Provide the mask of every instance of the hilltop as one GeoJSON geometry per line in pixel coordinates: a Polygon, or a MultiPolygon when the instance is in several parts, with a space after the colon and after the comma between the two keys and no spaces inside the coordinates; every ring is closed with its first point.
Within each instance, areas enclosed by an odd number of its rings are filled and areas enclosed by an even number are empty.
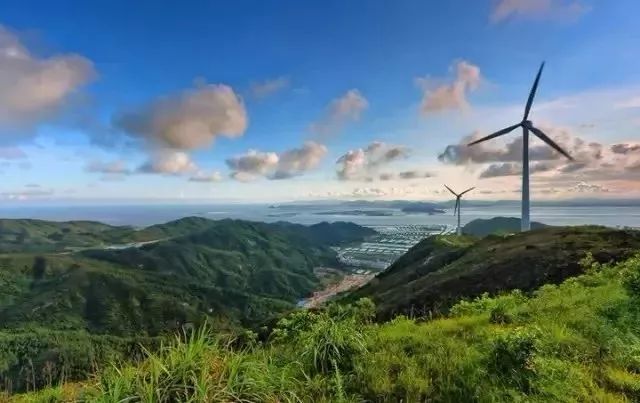
{"type": "MultiPolygon", "coordinates": [[[[481,237],[492,234],[509,234],[519,232],[521,228],[521,219],[513,217],[494,217],[489,219],[475,219],[463,226],[462,233],[468,235],[472,235],[481,237]]],[[[531,230],[547,227],[547,225],[537,222],[531,222],[531,230]]]]}
{"type": "Polygon", "coordinates": [[[629,258],[640,249],[640,232],[628,230],[617,230],[603,227],[585,226],[581,227],[550,227],[508,236],[491,235],[481,239],[470,236],[443,235],[427,238],[415,246],[388,268],[367,284],[346,298],[351,301],[361,297],[371,297],[377,305],[380,319],[388,319],[399,313],[418,316],[447,311],[453,304],[462,298],[473,298],[486,292],[494,294],[515,289],[531,291],[545,284],[556,284],[583,272],[579,262],[589,252],[600,262],[619,261],[629,258]]]}

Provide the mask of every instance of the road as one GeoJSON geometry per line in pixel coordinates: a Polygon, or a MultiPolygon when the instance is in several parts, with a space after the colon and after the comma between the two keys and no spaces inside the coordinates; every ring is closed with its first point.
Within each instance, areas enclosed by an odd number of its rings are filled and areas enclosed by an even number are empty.
{"type": "Polygon", "coordinates": [[[375,273],[371,273],[367,274],[351,274],[344,277],[340,282],[331,285],[322,290],[314,292],[312,296],[302,301],[300,305],[305,308],[312,308],[320,306],[337,294],[343,292],[360,287],[375,277],[375,273]]]}

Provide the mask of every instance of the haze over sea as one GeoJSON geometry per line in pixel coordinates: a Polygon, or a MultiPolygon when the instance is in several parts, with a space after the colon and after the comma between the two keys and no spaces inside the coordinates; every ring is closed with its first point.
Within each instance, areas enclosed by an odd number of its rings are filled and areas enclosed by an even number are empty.
{"type": "MultiPolygon", "coordinates": [[[[164,222],[188,216],[198,216],[213,219],[221,219],[228,218],[267,222],[282,221],[304,224],[312,224],[324,221],[349,221],[362,225],[377,225],[440,224],[455,225],[455,218],[450,210],[443,214],[430,215],[422,213],[406,214],[398,209],[373,207],[367,208],[347,206],[343,204],[334,203],[330,204],[279,205],[277,209],[268,204],[206,204],[98,205],[42,205],[0,206],[0,218],[30,218],[59,221],[74,220],[93,220],[115,225],[145,226],[164,222]],[[380,212],[388,215],[348,214],[355,210],[362,212],[380,212]]],[[[640,205],[609,206],[592,204],[587,206],[572,206],[540,205],[532,207],[532,220],[552,225],[581,225],[590,224],[614,227],[640,227],[640,205]]],[[[462,224],[478,218],[489,218],[499,216],[520,217],[520,209],[518,203],[501,203],[496,205],[478,206],[463,206],[462,224]]]]}

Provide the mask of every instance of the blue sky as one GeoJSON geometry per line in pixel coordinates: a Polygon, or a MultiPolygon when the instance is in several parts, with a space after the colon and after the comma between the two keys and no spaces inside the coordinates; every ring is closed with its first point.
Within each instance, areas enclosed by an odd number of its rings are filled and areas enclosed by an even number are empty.
{"type": "Polygon", "coordinates": [[[540,150],[532,192],[536,198],[595,197],[635,197],[640,195],[640,57],[636,51],[640,36],[636,17],[640,9],[637,1],[555,0],[398,1],[256,1],[188,1],[160,6],[158,2],[6,1],[0,11],[0,161],[0,202],[19,202],[35,200],[167,200],[171,199],[271,201],[328,198],[380,198],[443,199],[442,182],[458,187],[477,185],[476,198],[517,198],[519,164],[513,157],[519,137],[516,133],[468,152],[461,143],[517,122],[539,62],[547,61],[531,118],[574,155],[580,164],[570,164],[534,143],[540,150]]]}

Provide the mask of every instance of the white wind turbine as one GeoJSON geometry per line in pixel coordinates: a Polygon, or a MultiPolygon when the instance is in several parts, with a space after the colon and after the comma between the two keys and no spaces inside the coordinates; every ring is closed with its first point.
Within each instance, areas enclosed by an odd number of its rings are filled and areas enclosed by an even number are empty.
{"type": "Polygon", "coordinates": [[[522,178],[522,207],[521,230],[526,231],[530,230],[530,206],[529,183],[529,130],[531,132],[561,154],[573,161],[573,158],[564,150],[539,129],[533,126],[532,122],[528,119],[530,111],[544,65],[544,61],[540,67],[531,90],[526,104],[522,121],[516,124],[503,129],[473,142],[467,145],[471,146],[508,133],[519,127],[523,128],[523,146],[522,167],[523,171],[522,178]]]}
{"type": "Polygon", "coordinates": [[[461,235],[461,199],[463,195],[472,190],[476,188],[474,187],[470,188],[466,190],[459,194],[458,194],[451,189],[451,188],[446,185],[444,185],[456,198],[454,209],[454,214],[455,216],[457,212],[457,226],[456,231],[457,235],[461,235]]]}

